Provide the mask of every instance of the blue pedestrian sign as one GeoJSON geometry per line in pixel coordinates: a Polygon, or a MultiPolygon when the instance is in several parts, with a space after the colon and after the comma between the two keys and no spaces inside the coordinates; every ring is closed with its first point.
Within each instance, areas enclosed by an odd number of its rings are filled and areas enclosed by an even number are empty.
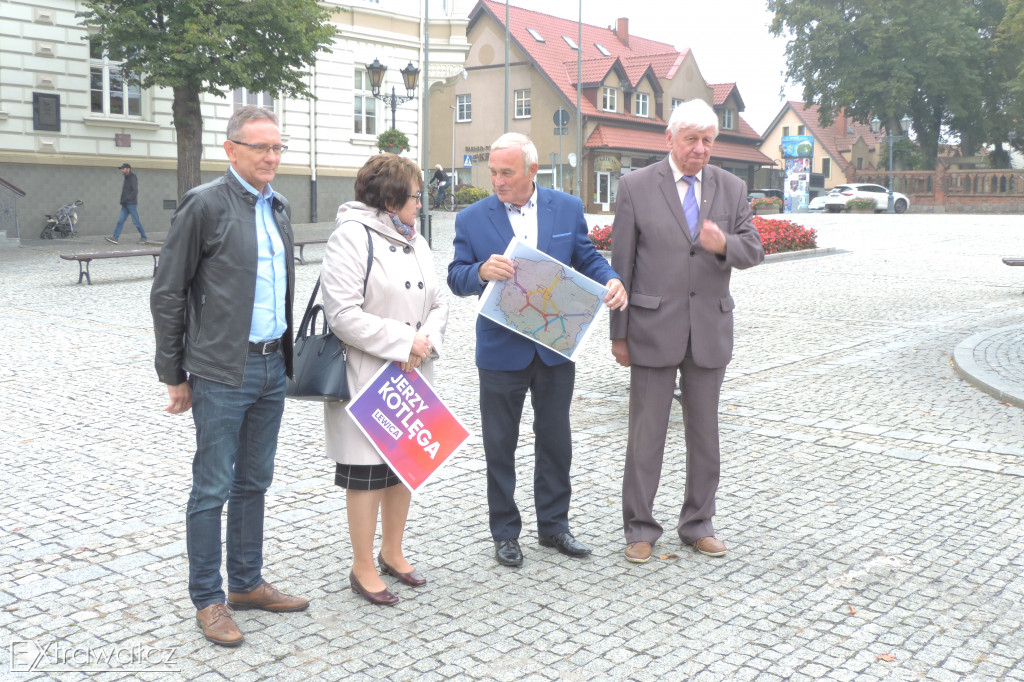
{"type": "Polygon", "coordinates": [[[463,159],[463,168],[472,168],[473,165],[472,160],[472,155],[466,154],[463,159]]]}

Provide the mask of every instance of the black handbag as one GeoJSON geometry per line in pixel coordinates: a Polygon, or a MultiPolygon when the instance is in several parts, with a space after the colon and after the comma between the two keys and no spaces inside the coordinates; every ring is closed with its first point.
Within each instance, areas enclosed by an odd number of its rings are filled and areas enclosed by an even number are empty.
{"type": "MultiPolygon", "coordinates": [[[[287,380],[286,396],[293,399],[329,402],[347,401],[351,398],[347,380],[347,348],[329,327],[323,305],[315,302],[322,278],[318,277],[295,339],[293,354],[293,377],[287,380]],[[322,316],[322,327],[320,335],[316,333],[316,315],[322,316]]],[[[363,285],[364,297],[373,257],[373,247],[369,229],[364,227],[367,231],[368,247],[367,267],[363,285]]]]}

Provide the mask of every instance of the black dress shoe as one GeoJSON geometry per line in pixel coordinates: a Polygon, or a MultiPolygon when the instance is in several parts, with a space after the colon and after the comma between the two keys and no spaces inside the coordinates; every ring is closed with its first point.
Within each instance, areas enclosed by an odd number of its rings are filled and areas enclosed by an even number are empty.
{"type": "Polygon", "coordinates": [[[555,547],[559,552],[568,556],[577,558],[586,556],[591,554],[591,550],[579,542],[570,532],[566,531],[552,536],[538,536],[539,544],[546,547],[555,547]]]}
{"type": "Polygon", "coordinates": [[[513,566],[517,567],[522,565],[524,560],[522,551],[517,539],[506,539],[508,540],[495,541],[495,557],[499,564],[507,566],[513,566]]]}

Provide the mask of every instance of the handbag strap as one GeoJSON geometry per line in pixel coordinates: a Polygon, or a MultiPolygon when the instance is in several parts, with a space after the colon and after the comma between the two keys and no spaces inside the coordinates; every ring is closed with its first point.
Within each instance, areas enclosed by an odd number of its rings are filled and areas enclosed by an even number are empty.
{"type": "MultiPolygon", "coordinates": [[[[317,279],[297,333],[296,339],[300,338],[305,336],[307,328],[313,315],[314,305],[321,282],[322,275],[317,279]]],[[[364,277],[363,288],[363,296],[365,297],[369,274],[372,267],[373,257],[374,251],[369,227],[364,224],[367,235],[368,252],[366,270],[364,277]]]]}

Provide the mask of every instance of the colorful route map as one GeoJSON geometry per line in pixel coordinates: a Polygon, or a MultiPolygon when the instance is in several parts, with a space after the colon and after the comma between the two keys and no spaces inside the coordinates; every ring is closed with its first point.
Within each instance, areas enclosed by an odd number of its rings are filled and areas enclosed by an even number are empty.
{"type": "Polygon", "coordinates": [[[603,301],[608,289],[520,240],[511,241],[504,255],[514,261],[515,273],[510,280],[489,282],[481,298],[478,313],[575,361],[575,356],[590,332],[597,317],[606,307],[603,301]]]}

